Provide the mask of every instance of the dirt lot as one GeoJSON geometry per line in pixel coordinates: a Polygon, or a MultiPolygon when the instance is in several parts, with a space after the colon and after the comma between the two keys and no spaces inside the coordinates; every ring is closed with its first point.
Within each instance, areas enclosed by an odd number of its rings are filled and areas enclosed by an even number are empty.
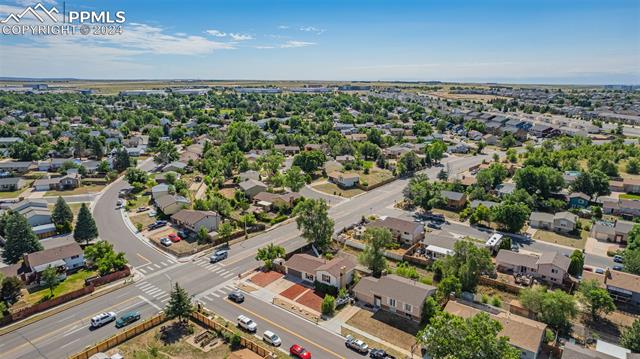
{"type": "Polygon", "coordinates": [[[415,344],[415,336],[419,330],[419,324],[408,319],[402,318],[396,315],[380,310],[375,313],[362,309],[350,318],[347,322],[347,324],[369,333],[374,336],[385,340],[392,344],[405,349],[410,350],[412,345],[415,344]]]}

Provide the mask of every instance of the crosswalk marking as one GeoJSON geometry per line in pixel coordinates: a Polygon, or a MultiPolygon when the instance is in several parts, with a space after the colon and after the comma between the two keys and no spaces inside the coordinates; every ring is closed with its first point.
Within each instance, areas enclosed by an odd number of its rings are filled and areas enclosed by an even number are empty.
{"type": "Polygon", "coordinates": [[[142,282],[138,284],[137,283],[137,287],[141,289],[146,288],[153,285],[149,284],[151,283],[146,282],[142,282]]]}
{"type": "Polygon", "coordinates": [[[211,295],[216,296],[214,297],[220,298],[220,295],[216,293],[211,293],[211,295]]]}
{"type": "Polygon", "coordinates": [[[161,267],[160,265],[156,264],[153,265],[158,269],[162,268],[161,267]]]}
{"type": "Polygon", "coordinates": [[[234,273],[229,272],[228,274],[224,275],[223,274],[223,278],[227,279],[235,275],[234,273]]]}
{"type": "Polygon", "coordinates": [[[146,271],[141,268],[138,268],[138,270],[144,274],[146,274],[146,271]]]}
{"type": "Polygon", "coordinates": [[[163,266],[167,266],[167,263],[166,263],[163,261],[159,263],[163,266]]]}
{"type": "Polygon", "coordinates": [[[169,296],[171,295],[165,292],[164,293],[160,295],[155,297],[157,299],[163,299],[167,297],[171,297],[169,296]]]}
{"type": "Polygon", "coordinates": [[[148,295],[152,295],[158,293],[158,292],[162,292],[162,290],[158,288],[155,288],[144,292],[148,294],[148,295]]]}

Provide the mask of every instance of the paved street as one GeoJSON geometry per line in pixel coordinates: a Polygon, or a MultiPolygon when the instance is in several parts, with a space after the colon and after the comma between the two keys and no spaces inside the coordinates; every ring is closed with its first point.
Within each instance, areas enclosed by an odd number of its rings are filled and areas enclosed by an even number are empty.
{"type": "MultiPolygon", "coordinates": [[[[142,278],[133,284],[3,336],[0,345],[0,358],[60,358],[80,350],[88,345],[115,333],[116,329],[111,325],[92,331],[88,329],[90,317],[102,311],[113,310],[119,313],[134,309],[140,311],[145,318],[162,309],[168,300],[171,284],[177,282],[206,307],[232,320],[239,314],[247,314],[258,323],[260,333],[268,327],[283,337],[283,349],[294,343],[302,344],[318,357],[325,358],[341,357],[354,358],[362,357],[344,348],[343,339],[317,325],[249,295],[245,304],[239,305],[228,302],[225,298],[227,293],[235,287],[237,274],[256,268],[259,264],[254,258],[257,249],[268,243],[282,244],[289,252],[305,244],[304,239],[300,238],[295,222],[291,221],[230,247],[230,258],[219,263],[209,264],[205,255],[179,261],[140,239],[126,226],[121,212],[115,209],[118,191],[128,185],[122,179],[111,185],[98,199],[94,207],[94,212],[101,237],[112,243],[117,250],[125,252],[130,263],[142,278]]],[[[336,201],[329,211],[330,215],[335,221],[335,229],[339,230],[357,221],[363,216],[371,213],[404,215],[408,213],[394,208],[394,203],[402,198],[402,191],[409,179],[401,179],[353,198],[336,201]]],[[[452,157],[443,159],[443,166],[447,166],[452,174],[459,173],[480,162],[489,155],[470,157],[452,157]]],[[[440,170],[440,166],[424,170],[433,179],[440,170]]],[[[474,230],[469,227],[452,225],[457,231],[474,230]]]]}

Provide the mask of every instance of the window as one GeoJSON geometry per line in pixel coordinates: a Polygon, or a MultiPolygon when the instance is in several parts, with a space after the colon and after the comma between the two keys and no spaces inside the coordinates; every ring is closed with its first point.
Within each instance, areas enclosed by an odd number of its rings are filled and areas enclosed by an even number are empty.
{"type": "Polygon", "coordinates": [[[306,279],[312,281],[314,281],[314,276],[310,274],[306,273],[305,276],[306,279]]]}
{"type": "Polygon", "coordinates": [[[396,303],[395,299],[391,298],[389,298],[388,302],[390,307],[396,307],[396,303]]]}
{"type": "Polygon", "coordinates": [[[79,258],[79,255],[75,255],[71,257],[71,259],[75,259],[79,258]]]}
{"type": "Polygon", "coordinates": [[[322,281],[326,283],[330,283],[331,281],[331,280],[330,276],[326,274],[322,274],[322,281]]]}
{"type": "Polygon", "coordinates": [[[405,302],[404,307],[404,311],[408,313],[412,312],[412,306],[410,304],[406,304],[405,302]]]}
{"type": "Polygon", "coordinates": [[[558,270],[556,269],[551,269],[551,272],[555,274],[556,273],[558,273],[558,270]]]}

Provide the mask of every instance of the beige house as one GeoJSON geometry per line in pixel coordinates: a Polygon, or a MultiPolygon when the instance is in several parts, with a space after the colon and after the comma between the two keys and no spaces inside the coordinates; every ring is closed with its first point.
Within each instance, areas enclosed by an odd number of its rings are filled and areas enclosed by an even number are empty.
{"type": "Polygon", "coordinates": [[[497,268],[499,271],[516,274],[528,275],[550,284],[561,285],[568,276],[568,271],[571,260],[558,252],[545,252],[540,255],[516,253],[509,250],[501,249],[495,259],[497,268]]]}
{"type": "Polygon", "coordinates": [[[423,304],[426,298],[436,293],[436,287],[430,286],[414,280],[391,274],[379,278],[371,277],[363,277],[353,289],[356,299],[378,308],[398,314],[416,321],[421,321],[423,304]]]}
{"type": "Polygon", "coordinates": [[[249,179],[244,181],[239,184],[240,189],[248,196],[246,197],[252,198],[259,193],[267,190],[267,185],[260,181],[252,179],[249,179]]]}
{"type": "Polygon", "coordinates": [[[172,221],[178,225],[197,233],[201,228],[205,228],[209,232],[216,231],[221,221],[221,216],[216,212],[183,209],[171,216],[172,221]]]}
{"type": "Polygon", "coordinates": [[[626,221],[622,220],[618,220],[614,223],[601,221],[596,222],[592,227],[591,232],[591,236],[599,240],[605,240],[610,242],[623,243],[627,242],[629,232],[630,232],[635,224],[634,222],[626,221]]]}
{"type": "Polygon", "coordinates": [[[355,186],[359,181],[359,175],[355,173],[344,173],[335,171],[328,175],[330,181],[336,184],[341,187],[348,188],[355,186]]]}
{"type": "Polygon", "coordinates": [[[420,223],[392,217],[383,217],[368,225],[369,228],[384,228],[389,229],[395,238],[401,242],[407,244],[412,244],[424,238],[424,225],[420,223]]]}
{"type": "Polygon", "coordinates": [[[185,208],[190,206],[190,201],[186,198],[182,196],[176,195],[165,195],[155,199],[157,207],[166,215],[172,215],[180,211],[185,208]]]}
{"type": "Polygon", "coordinates": [[[308,254],[294,254],[290,259],[285,262],[286,272],[288,276],[299,279],[310,284],[314,284],[317,281],[324,284],[333,286],[337,288],[345,288],[348,284],[352,282],[355,269],[357,265],[356,261],[350,256],[336,257],[328,261],[322,258],[312,256],[308,254]]]}
{"type": "Polygon", "coordinates": [[[557,232],[567,233],[575,230],[577,221],[577,216],[569,212],[561,212],[554,214],[539,212],[532,212],[529,219],[529,223],[531,227],[539,229],[550,230],[557,232]]]}

